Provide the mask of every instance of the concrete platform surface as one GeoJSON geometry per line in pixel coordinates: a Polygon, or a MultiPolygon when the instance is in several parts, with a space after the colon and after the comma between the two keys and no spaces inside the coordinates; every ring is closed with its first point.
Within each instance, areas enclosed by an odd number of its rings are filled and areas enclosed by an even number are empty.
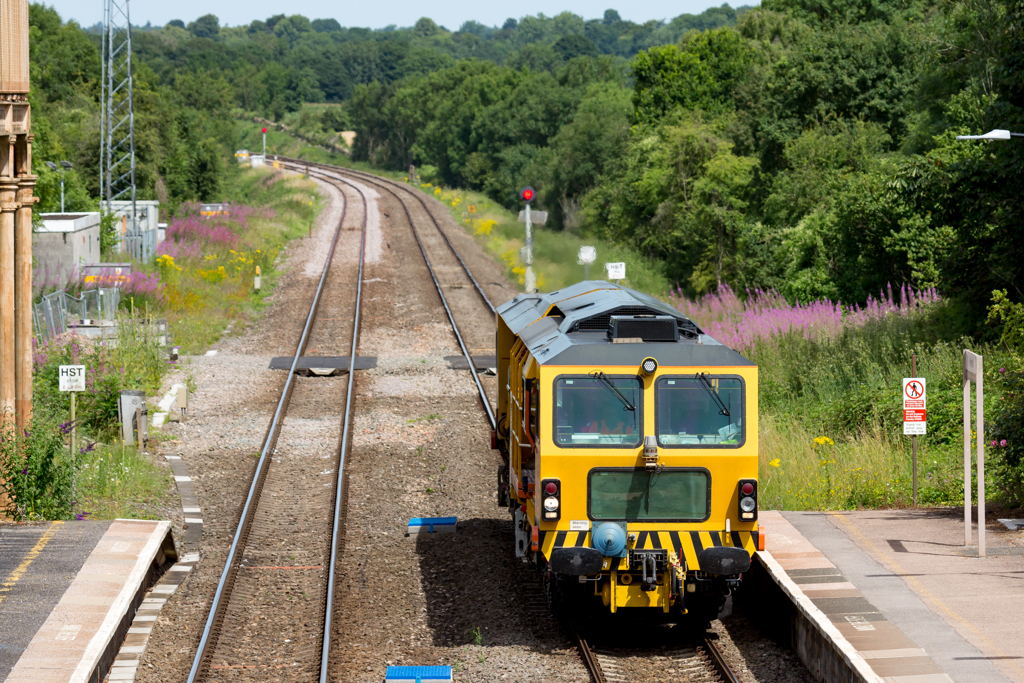
{"type": "Polygon", "coordinates": [[[0,680],[5,679],[31,640],[47,618],[111,523],[80,521],[0,525],[0,614],[0,680]]]}
{"type": "Polygon", "coordinates": [[[925,683],[942,680],[1024,683],[1024,640],[1020,633],[1020,608],[1024,601],[1024,533],[987,527],[988,557],[977,558],[977,548],[964,548],[962,511],[945,509],[920,509],[823,513],[787,512],[761,515],[767,530],[768,549],[815,601],[865,657],[883,680],[925,683]],[[885,644],[884,662],[879,660],[875,640],[885,644]],[[793,530],[786,539],[788,524],[793,530]]]}
{"type": "MultiPolygon", "coordinates": [[[[17,589],[22,580],[29,586],[34,582],[49,586],[48,597],[33,610],[25,611],[26,632],[15,638],[13,642],[27,641],[6,677],[8,683],[82,682],[100,679],[114,657],[148,586],[155,580],[161,566],[175,555],[169,522],[134,520],[118,520],[104,523],[55,522],[50,523],[4,582],[5,588],[15,576],[15,585],[9,595],[28,601],[17,589]],[[59,541],[63,533],[77,531],[80,523],[83,538],[79,547],[61,548],[59,541]],[[59,567],[63,578],[48,584],[40,576],[59,567]],[[48,604],[50,608],[41,620],[40,614],[48,604]]],[[[0,609],[6,615],[6,598],[0,609]]]]}

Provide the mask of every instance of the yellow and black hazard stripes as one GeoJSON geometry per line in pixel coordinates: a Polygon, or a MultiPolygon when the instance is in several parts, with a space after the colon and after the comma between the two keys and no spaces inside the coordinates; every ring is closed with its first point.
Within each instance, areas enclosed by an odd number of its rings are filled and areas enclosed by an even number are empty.
{"type": "MultiPolygon", "coordinates": [[[[674,550],[678,557],[685,558],[687,569],[691,571],[700,571],[699,555],[705,548],[722,546],[743,548],[752,555],[757,549],[758,531],[673,531],[630,531],[631,535],[636,533],[636,542],[630,544],[629,548],[638,550],[657,549],[674,550]]],[[[545,557],[550,557],[554,549],[565,547],[587,547],[591,545],[588,531],[558,531],[540,531],[540,547],[545,557]]]]}

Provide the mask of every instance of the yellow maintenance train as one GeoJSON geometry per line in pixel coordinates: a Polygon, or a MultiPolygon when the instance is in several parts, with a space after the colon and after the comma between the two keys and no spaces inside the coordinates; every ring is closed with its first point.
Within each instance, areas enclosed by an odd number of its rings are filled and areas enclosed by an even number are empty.
{"type": "Polygon", "coordinates": [[[547,599],[556,615],[592,608],[637,614],[701,625],[716,617],[730,590],[737,586],[764,538],[758,531],[758,367],[738,353],[714,340],[677,310],[649,296],[608,282],[588,281],[548,294],[521,294],[499,308],[497,322],[498,428],[493,438],[505,461],[498,473],[498,505],[507,506],[515,522],[515,553],[541,570],[547,599]]]}

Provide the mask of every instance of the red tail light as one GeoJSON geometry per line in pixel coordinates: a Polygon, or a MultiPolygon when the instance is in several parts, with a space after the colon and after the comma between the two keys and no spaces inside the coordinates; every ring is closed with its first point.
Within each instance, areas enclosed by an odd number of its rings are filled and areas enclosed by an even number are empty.
{"type": "Polygon", "coordinates": [[[541,484],[541,490],[543,493],[541,503],[541,520],[550,522],[559,520],[561,516],[560,495],[560,483],[558,479],[544,479],[541,484]]]}

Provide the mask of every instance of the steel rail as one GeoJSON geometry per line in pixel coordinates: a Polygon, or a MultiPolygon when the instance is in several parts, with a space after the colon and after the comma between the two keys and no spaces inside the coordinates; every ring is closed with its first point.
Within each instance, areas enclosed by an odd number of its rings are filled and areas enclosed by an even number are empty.
{"type": "MultiPolygon", "coordinates": [[[[453,314],[420,237],[417,229],[406,204],[395,191],[380,182],[363,178],[368,182],[376,185],[393,196],[402,207],[415,240],[420,250],[432,280],[448,318],[451,326],[478,390],[480,400],[484,408],[492,429],[496,429],[496,419],[487,394],[483,387],[471,356],[466,346],[453,314]]],[[[339,167],[317,164],[323,174],[324,169],[337,173],[339,167]]]]}
{"type": "Polygon", "coordinates": [[[703,644],[710,656],[711,662],[714,667],[725,683],[740,683],[738,676],[732,670],[726,662],[723,655],[720,650],[707,633],[703,639],[703,644]]]}
{"type": "Polygon", "coordinates": [[[583,635],[572,624],[568,625],[570,633],[576,644],[583,662],[591,677],[592,683],[606,683],[606,679],[598,661],[593,651],[583,635]]]}
{"type": "Polygon", "coordinates": [[[382,180],[389,184],[400,188],[419,202],[452,252],[469,278],[474,287],[492,313],[496,313],[496,309],[462,258],[460,253],[454,246],[429,207],[421,192],[411,189],[407,185],[386,179],[361,171],[339,167],[342,173],[346,172],[354,175],[382,180]]]}
{"type": "Polygon", "coordinates": [[[364,206],[360,247],[355,311],[354,315],[343,426],[339,460],[337,468],[337,479],[326,597],[319,683],[328,683],[328,662],[331,643],[333,604],[336,576],[336,568],[339,551],[339,537],[344,488],[344,479],[343,475],[347,448],[350,435],[352,400],[355,371],[355,365],[358,342],[367,227],[368,203],[364,194],[358,187],[343,180],[359,193],[364,206]]]}
{"type": "Polygon", "coordinates": [[[194,683],[205,670],[212,655],[211,640],[214,632],[219,629],[223,618],[222,612],[226,595],[230,594],[237,571],[237,558],[246,545],[255,510],[258,504],[284,414],[288,405],[294,386],[295,370],[306,347],[317,312],[347,211],[347,199],[342,194],[343,208],[306,321],[291,364],[288,375],[266,435],[263,448],[247,496],[210,609],[206,623],[187,679],[188,683],[194,683]]]}
{"type": "MultiPolygon", "coordinates": [[[[429,207],[421,192],[411,189],[405,184],[366,172],[339,166],[318,163],[312,164],[288,157],[276,157],[298,165],[312,165],[339,173],[347,173],[370,181],[379,185],[386,184],[401,188],[404,192],[413,197],[421,204],[445,242],[458,261],[479,295],[492,313],[496,313],[496,308],[478,282],[459,252],[454,246],[429,207]]],[[[391,192],[397,199],[397,193],[391,192]]]]}

